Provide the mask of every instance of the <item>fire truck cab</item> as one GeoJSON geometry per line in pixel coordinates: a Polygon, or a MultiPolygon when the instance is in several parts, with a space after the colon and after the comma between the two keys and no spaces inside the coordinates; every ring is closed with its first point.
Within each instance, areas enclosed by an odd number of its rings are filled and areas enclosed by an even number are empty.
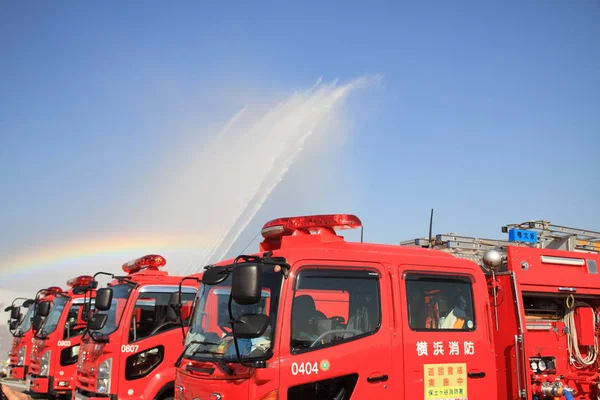
{"type": "Polygon", "coordinates": [[[10,312],[10,317],[8,323],[9,330],[13,338],[12,344],[9,353],[9,364],[7,373],[7,377],[12,379],[24,381],[27,373],[29,362],[29,352],[31,347],[33,336],[31,329],[31,324],[33,316],[34,307],[31,307],[35,300],[18,298],[13,300],[12,305],[6,308],[4,312],[10,312]],[[15,304],[17,300],[24,300],[20,306],[15,304]],[[24,316],[22,312],[22,308],[27,308],[24,316]]]}
{"type": "Polygon", "coordinates": [[[473,244],[474,253],[447,251],[449,244],[419,246],[414,240],[401,246],[346,242],[335,230],[359,228],[362,222],[354,215],[337,214],[275,219],[265,224],[259,253],[240,256],[205,268],[177,373],[176,390],[177,399],[245,399],[276,400],[325,399],[516,399],[596,399],[598,395],[597,330],[600,305],[600,278],[596,283],[598,255],[548,247],[549,241],[530,243],[514,239],[540,227],[506,229],[512,239],[504,246],[473,244]],[[229,317],[214,325],[212,320],[219,319],[211,303],[215,287],[231,294],[223,305],[229,317]],[[269,295],[269,304],[262,300],[266,291],[269,295]]]}
{"type": "Polygon", "coordinates": [[[76,389],[73,394],[73,399],[168,399],[173,398],[175,374],[174,363],[182,349],[182,326],[187,325],[193,300],[197,291],[198,283],[179,285],[181,278],[160,270],[167,261],[160,255],[148,255],[122,265],[126,276],[114,276],[108,287],[97,289],[94,298],[95,302],[77,367],[76,389]],[[178,315],[170,305],[171,297],[177,294],[181,288],[182,313],[178,315]]]}
{"type": "Polygon", "coordinates": [[[81,339],[86,327],[84,305],[84,296],[82,288],[86,288],[92,280],[92,276],[79,276],[68,281],[67,286],[71,289],[64,291],[58,287],[53,287],[46,290],[46,297],[37,303],[32,326],[34,338],[31,354],[31,362],[26,381],[26,387],[32,397],[69,398],[74,387],[75,368],[80,349],[81,339]]]}
{"type": "Polygon", "coordinates": [[[351,399],[443,398],[429,396],[426,385],[432,377],[446,398],[477,398],[496,399],[495,386],[497,381],[485,277],[478,264],[441,252],[412,247],[345,242],[334,230],[360,228],[361,221],[353,215],[321,215],[278,219],[265,224],[259,253],[221,262],[205,269],[177,376],[176,395],[178,399],[351,399]],[[231,293],[225,308],[230,320],[217,329],[203,322],[217,317],[208,306],[212,288],[225,288],[231,293]],[[262,299],[265,290],[271,296],[268,308],[262,299]]]}

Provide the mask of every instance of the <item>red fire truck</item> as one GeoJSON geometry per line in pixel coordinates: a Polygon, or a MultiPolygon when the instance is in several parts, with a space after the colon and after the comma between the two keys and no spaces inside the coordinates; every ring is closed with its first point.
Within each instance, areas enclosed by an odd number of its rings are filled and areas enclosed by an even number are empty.
{"type": "Polygon", "coordinates": [[[24,380],[27,373],[29,362],[29,353],[33,337],[31,329],[31,325],[34,307],[30,307],[35,302],[31,299],[15,299],[11,305],[4,310],[11,313],[8,323],[10,332],[13,337],[12,345],[9,354],[9,368],[7,376],[12,379],[19,380],[24,380]],[[25,300],[20,307],[14,303],[18,300],[25,300]],[[24,316],[21,311],[21,307],[28,308],[24,316]]]}
{"type": "Polygon", "coordinates": [[[114,276],[108,287],[95,290],[93,315],[88,322],[88,330],[83,339],[84,343],[77,367],[77,379],[73,399],[173,399],[175,372],[174,363],[182,349],[182,325],[187,325],[193,300],[199,284],[192,282],[181,286],[181,297],[182,307],[180,316],[170,305],[171,297],[178,294],[181,278],[160,270],[167,261],[160,255],[148,255],[124,264],[123,269],[127,276],[114,276]]]}
{"type": "Polygon", "coordinates": [[[439,235],[421,247],[423,240],[391,245],[346,242],[335,230],[359,228],[362,222],[354,215],[321,215],[275,219],[264,225],[259,253],[224,261],[205,268],[176,379],[176,399],[258,399],[262,400],[341,399],[598,399],[600,385],[597,356],[600,319],[600,278],[597,267],[600,257],[600,233],[554,226],[544,221],[505,226],[509,241],[495,241],[439,235]],[[219,301],[218,313],[211,304],[215,288],[229,295],[219,301]]]}
{"type": "Polygon", "coordinates": [[[76,364],[80,350],[81,338],[86,328],[83,291],[92,281],[92,277],[87,275],[74,278],[67,282],[69,290],[64,292],[58,287],[48,288],[49,295],[37,303],[33,321],[33,329],[34,339],[30,356],[31,360],[26,382],[27,389],[31,395],[36,397],[47,396],[51,398],[70,398],[73,389],[76,364]]]}

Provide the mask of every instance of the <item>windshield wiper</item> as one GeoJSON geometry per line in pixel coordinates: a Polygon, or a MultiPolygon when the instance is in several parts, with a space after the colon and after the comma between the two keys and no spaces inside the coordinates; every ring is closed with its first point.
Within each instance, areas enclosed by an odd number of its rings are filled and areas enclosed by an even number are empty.
{"type": "MultiPolygon", "coordinates": [[[[229,375],[234,375],[234,372],[232,368],[228,366],[224,360],[214,357],[195,357],[200,361],[214,362],[216,364],[221,367],[223,372],[229,375]]],[[[218,343],[206,342],[196,340],[188,343],[178,358],[175,363],[175,367],[179,367],[183,358],[186,354],[190,346],[194,344],[203,345],[218,345],[218,343]]],[[[204,349],[204,350],[195,349],[190,356],[191,357],[201,353],[213,355],[220,355],[220,353],[204,349]]]]}
{"type": "MultiPolygon", "coordinates": [[[[197,340],[191,340],[185,347],[180,355],[177,359],[174,364],[175,367],[179,367],[183,358],[185,355],[190,346],[195,344],[204,345],[218,345],[218,343],[205,342],[197,340]]],[[[191,354],[193,355],[198,353],[198,350],[196,350],[191,354]]]]}

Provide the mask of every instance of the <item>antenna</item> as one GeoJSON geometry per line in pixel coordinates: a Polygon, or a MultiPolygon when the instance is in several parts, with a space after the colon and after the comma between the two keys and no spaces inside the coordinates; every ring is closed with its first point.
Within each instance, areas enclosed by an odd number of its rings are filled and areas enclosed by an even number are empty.
{"type": "Polygon", "coordinates": [[[241,254],[243,254],[245,251],[254,241],[258,236],[261,232],[259,231],[252,239],[244,248],[240,253],[241,254]]]}
{"type": "Polygon", "coordinates": [[[433,217],[434,209],[432,208],[431,210],[429,228],[429,242],[428,247],[431,248],[432,246],[432,229],[433,217]]]}
{"type": "Polygon", "coordinates": [[[363,243],[363,234],[364,228],[361,223],[361,231],[360,238],[360,242],[363,243]]]}

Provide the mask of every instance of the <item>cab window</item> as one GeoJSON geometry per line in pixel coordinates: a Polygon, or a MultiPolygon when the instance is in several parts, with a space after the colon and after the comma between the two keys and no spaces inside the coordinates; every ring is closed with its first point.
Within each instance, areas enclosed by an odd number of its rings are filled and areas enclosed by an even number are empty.
{"type": "Polygon", "coordinates": [[[82,318],[82,314],[81,312],[83,305],[82,303],[78,304],[72,304],[69,311],[65,325],[64,330],[63,338],[67,339],[82,335],[86,331],[87,324],[82,318]]]}
{"type": "Polygon", "coordinates": [[[405,278],[409,325],[412,330],[420,331],[439,330],[449,330],[468,331],[476,329],[473,309],[472,285],[470,280],[465,277],[453,277],[435,276],[424,274],[408,274],[405,278]]]}
{"type": "MultiPolygon", "coordinates": [[[[171,293],[165,292],[145,292],[140,294],[136,302],[130,326],[130,331],[129,336],[130,342],[135,342],[168,330],[180,327],[178,316],[175,311],[169,304],[171,293]]],[[[185,305],[192,302],[196,293],[182,293],[181,301],[185,305]]],[[[183,316],[185,325],[190,316],[183,316]]]]}
{"type": "Polygon", "coordinates": [[[380,328],[381,315],[379,277],[376,272],[365,270],[342,270],[330,268],[302,269],[298,275],[294,290],[294,299],[292,304],[291,325],[291,351],[295,354],[335,345],[358,339],[374,333],[380,328]]]}

